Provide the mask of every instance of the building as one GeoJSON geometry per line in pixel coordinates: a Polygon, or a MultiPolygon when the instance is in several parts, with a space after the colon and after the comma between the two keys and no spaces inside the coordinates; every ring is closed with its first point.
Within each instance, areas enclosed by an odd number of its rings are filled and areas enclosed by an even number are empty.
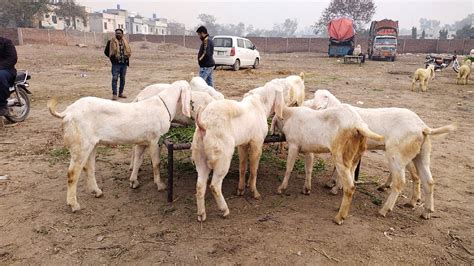
{"type": "Polygon", "coordinates": [[[144,28],[144,18],[141,16],[137,14],[130,14],[127,19],[126,26],[127,31],[131,34],[148,34],[148,26],[145,26],[144,28]]]}
{"type": "MultiPolygon", "coordinates": [[[[51,5],[49,6],[51,11],[43,15],[39,21],[39,27],[42,28],[58,30],[73,29],[83,31],[90,31],[89,23],[82,18],[78,17],[66,17],[66,18],[58,16],[55,12],[58,8],[57,4],[64,2],[72,2],[72,0],[50,0],[51,5]]],[[[89,14],[90,10],[84,6],[80,6],[86,14],[89,14]]]]}
{"type": "Polygon", "coordinates": [[[95,13],[90,14],[89,19],[90,31],[95,32],[105,33],[110,32],[114,32],[116,28],[124,30],[124,33],[127,33],[126,26],[126,17],[121,15],[106,13],[95,12],[95,13]]]}
{"type": "Polygon", "coordinates": [[[153,18],[149,20],[148,19],[149,26],[150,24],[149,30],[149,34],[160,35],[166,35],[168,31],[167,20],[168,19],[162,18],[157,18],[157,14],[153,14],[153,18]]]}

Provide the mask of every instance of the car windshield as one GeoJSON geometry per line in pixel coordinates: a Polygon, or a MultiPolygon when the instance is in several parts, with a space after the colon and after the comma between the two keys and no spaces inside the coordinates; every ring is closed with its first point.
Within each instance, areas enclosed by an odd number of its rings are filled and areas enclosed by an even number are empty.
{"type": "Polygon", "coordinates": [[[375,41],[375,43],[380,44],[396,44],[396,39],[394,38],[377,38],[375,41]]]}
{"type": "Polygon", "coordinates": [[[213,39],[214,45],[214,47],[232,47],[232,38],[215,38],[213,39]]]}

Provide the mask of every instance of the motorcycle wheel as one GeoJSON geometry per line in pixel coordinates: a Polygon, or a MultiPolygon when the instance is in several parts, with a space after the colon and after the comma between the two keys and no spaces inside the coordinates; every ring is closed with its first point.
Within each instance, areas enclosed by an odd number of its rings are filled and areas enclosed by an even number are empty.
{"type": "MultiPolygon", "coordinates": [[[[30,100],[28,95],[26,91],[20,87],[18,87],[17,90],[22,106],[9,106],[9,110],[10,114],[4,117],[11,122],[16,123],[21,122],[25,120],[29,114],[30,110],[30,100]]],[[[15,92],[14,92],[10,95],[10,99],[14,97],[17,102],[16,96],[17,97],[15,92]]]]}

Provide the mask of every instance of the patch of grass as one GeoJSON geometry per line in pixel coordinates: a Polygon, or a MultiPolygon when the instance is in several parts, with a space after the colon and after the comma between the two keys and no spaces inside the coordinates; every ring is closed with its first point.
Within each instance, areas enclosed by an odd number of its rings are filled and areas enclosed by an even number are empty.
{"type": "Polygon", "coordinates": [[[376,92],[382,92],[385,90],[382,88],[373,88],[372,90],[376,92]]]}
{"type": "Polygon", "coordinates": [[[69,150],[65,147],[60,147],[62,148],[56,148],[50,151],[49,156],[50,154],[50,163],[56,163],[60,161],[65,161],[69,159],[70,158],[70,154],[69,150]]]}
{"type": "Polygon", "coordinates": [[[163,143],[165,139],[167,139],[174,143],[188,143],[192,142],[193,137],[195,129],[194,125],[188,127],[170,128],[170,130],[165,134],[161,137],[159,143],[161,144],[163,143]]]}

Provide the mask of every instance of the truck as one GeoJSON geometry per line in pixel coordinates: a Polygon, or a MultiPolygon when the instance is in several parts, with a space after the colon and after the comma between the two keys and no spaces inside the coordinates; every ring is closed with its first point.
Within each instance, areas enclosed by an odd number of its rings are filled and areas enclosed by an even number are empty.
{"type": "Polygon", "coordinates": [[[398,21],[388,19],[384,19],[379,21],[372,21],[369,31],[368,49],[367,53],[370,59],[383,59],[387,60],[394,61],[397,55],[398,37],[398,21]]]}
{"type": "Polygon", "coordinates": [[[329,40],[328,54],[330,57],[339,56],[344,56],[349,54],[354,48],[354,40],[355,34],[353,21],[348,18],[339,18],[330,21],[328,25],[328,33],[330,37],[329,40]]]}

